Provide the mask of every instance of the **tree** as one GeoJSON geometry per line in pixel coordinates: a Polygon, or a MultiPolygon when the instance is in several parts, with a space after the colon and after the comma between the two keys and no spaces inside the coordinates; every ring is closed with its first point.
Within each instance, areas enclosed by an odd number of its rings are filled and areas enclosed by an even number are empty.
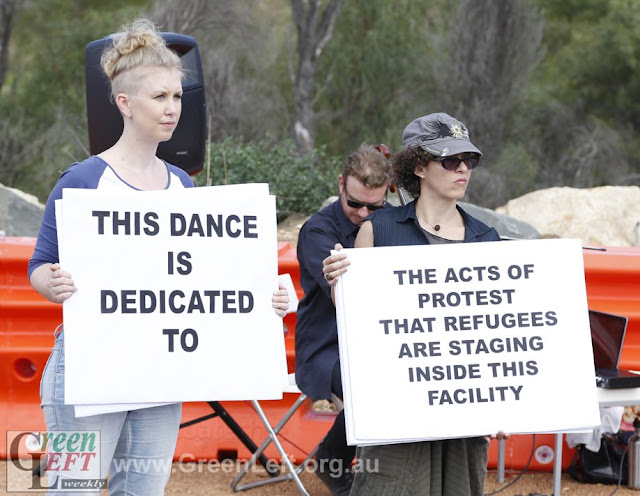
{"type": "Polygon", "coordinates": [[[640,167],[633,151],[638,143],[637,131],[640,126],[640,81],[636,68],[640,63],[639,36],[636,27],[640,18],[634,0],[538,0],[547,17],[545,39],[548,48],[547,55],[537,71],[527,103],[520,115],[526,122],[527,133],[521,141],[539,164],[534,186],[540,188],[563,185],[574,187],[591,187],[609,184],[637,184],[640,167]]]}
{"type": "Polygon", "coordinates": [[[148,16],[164,30],[192,36],[197,40],[203,67],[209,136],[212,141],[222,141],[229,137],[241,137],[247,140],[258,140],[270,135],[271,139],[282,139],[285,135],[282,130],[289,127],[290,113],[287,95],[283,94],[283,88],[289,92],[283,46],[284,33],[288,24],[290,8],[286,0],[243,1],[227,0],[163,0],[155,4],[148,16]]]}
{"type": "Polygon", "coordinates": [[[227,0],[223,2],[211,2],[207,0],[191,0],[179,2],[175,1],[169,1],[159,2],[154,5],[149,14],[149,18],[158,23],[164,31],[183,34],[187,33],[191,33],[201,28],[216,28],[216,16],[211,14],[214,12],[221,14],[218,18],[222,23],[228,17],[224,14],[229,10],[231,1],[227,0]]]}
{"type": "Polygon", "coordinates": [[[331,38],[336,20],[345,0],[328,0],[322,11],[322,0],[291,0],[292,19],[296,27],[297,35],[296,45],[298,58],[298,66],[296,72],[292,77],[294,92],[294,135],[299,151],[308,152],[314,148],[315,123],[315,116],[313,108],[313,101],[315,93],[316,63],[323,50],[331,38]]]}
{"type": "MultiPolygon", "coordinates": [[[[468,124],[474,140],[486,154],[473,175],[468,201],[491,208],[513,197],[538,188],[553,186],[589,187],[605,184],[638,184],[640,161],[635,156],[640,118],[640,61],[640,13],[634,0],[398,0],[110,0],[44,0],[32,1],[0,0],[0,116],[0,181],[44,198],[61,170],[87,154],[84,82],[84,44],[113,32],[136,17],[146,14],[165,30],[195,36],[202,59],[211,141],[221,143],[231,136],[241,145],[258,142],[267,154],[298,127],[297,150],[326,148],[328,154],[344,156],[361,142],[384,142],[397,151],[403,126],[418,115],[444,110],[468,124]]],[[[299,176],[282,157],[282,175],[291,174],[292,189],[299,176]]],[[[226,154],[226,146],[212,148],[226,154]]]]}
{"type": "Polygon", "coordinates": [[[3,86],[8,64],[9,41],[12,28],[12,24],[15,8],[15,0],[0,0],[0,89],[3,86]]]}
{"type": "MultiPolygon", "coordinates": [[[[636,132],[640,129],[640,76],[638,69],[640,62],[640,32],[637,27],[640,22],[640,13],[636,0],[599,0],[598,5],[584,12],[584,5],[565,5],[553,23],[554,33],[558,37],[560,32],[566,35],[551,54],[548,67],[552,72],[549,76],[554,78],[557,94],[562,100],[581,110],[612,123],[630,122],[636,132]]],[[[556,3],[546,0],[547,8],[551,9],[556,3]]]]}
{"type": "Polygon", "coordinates": [[[406,123],[428,110],[428,99],[434,92],[433,80],[426,63],[435,56],[429,36],[431,29],[439,32],[442,13],[450,12],[450,0],[430,0],[428,9],[424,9],[424,3],[413,0],[351,0],[346,2],[336,23],[332,39],[318,65],[316,100],[316,141],[325,144],[332,152],[345,156],[363,142],[374,144],[382,141],[394,149],[401,145],[401,131],[406,123]]]}
{"type": "Polygon", "coordinates": [[[501,200],[509,199],[509,190],[525,190],[534,184],[536,161],[527,156],[526,135],[515,135],[514,122],[522,124],[518,117],[533,74],[545,53],[542,45],[544,21],[536,6],[527,0],[459,0],[457,13],[445,36],[436,35],[433,39],[438,56],[432,60],[431,69],[436,85],[432,108],[442,109],[464,122],[470,128],[472,141],[482,148],[484,165],[474,172],[474,184],[469,193],[469,201],[495,208],[501,200]],[[517,170],[516,158],[523,164],[527,164],[527,173],[519,175],[497,173],[517,170]],[[529,179],[528,185],[522,184],[524,177],[529,179]]]}
{"type": "Polygon", "coordinates": [[[544,24],[542,16],[524,0],[460,0],[456,17],[443,43],[436,40],[440,56],[434,59],[433,75],[436,81],[436,98],[440,105],[467,124],[472,130],[476,139],[489,151],[502,142],[505,130],[509,125],[509,117],[517,106],[533,72],[543,57],[542,41],[544,24]]]}
{"type": "Polygon", "coordinates": [[[34,194],[43,201],[59,175],[71,162],[85,158],[88,153],[86,123],[84,80],[84,48],[87,43],[117,30],[119,26],[140,15],[141,7],[149,0],[113,0],[108,3],[97,0],[40,0],[36,2],[16,3],[20,16],[15,16],[9,48],[14,55],[10,59],[3,90],[0,94],[0,116],[10,132],[4,132],[1,128],[0,181],[34,194]]]}

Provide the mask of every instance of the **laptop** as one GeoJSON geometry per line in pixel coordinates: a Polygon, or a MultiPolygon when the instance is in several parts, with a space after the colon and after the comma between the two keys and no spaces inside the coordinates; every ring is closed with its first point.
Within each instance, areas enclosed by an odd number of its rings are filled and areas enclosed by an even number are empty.
{"type": "Polygon", "coordinates": [[[589,316],[596,374],[596,382],[598,387],[615,389],[640,387],[640,375],[618,367],[628,321],[627,317],[597,311],[589,310],[589,316]]]}

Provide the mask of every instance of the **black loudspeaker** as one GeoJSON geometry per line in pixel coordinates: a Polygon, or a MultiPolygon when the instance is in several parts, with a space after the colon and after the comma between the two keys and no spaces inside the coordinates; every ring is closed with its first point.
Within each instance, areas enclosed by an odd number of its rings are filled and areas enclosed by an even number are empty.
{"type": "MultiPolygon", "coordinates": [[[[160,33],[170,49],[180,56],[186,77],[183,83],[182,112],[179,122],[170,140],[159,144],[157,156],[193,175],[203,170],[206,132],[206,109],[202,65],[196,40],[188,36],[172,33],[160,33]]],[[[107,43],[111,43],[111,36],[91,42],[86,46],[85,61],[87,110],[90,154],[98,154],[110,147],[119,139],[123,129],[122,117],[111,97],[109,80],[102,71],[100,64],[101,55],[107,43]]]]}

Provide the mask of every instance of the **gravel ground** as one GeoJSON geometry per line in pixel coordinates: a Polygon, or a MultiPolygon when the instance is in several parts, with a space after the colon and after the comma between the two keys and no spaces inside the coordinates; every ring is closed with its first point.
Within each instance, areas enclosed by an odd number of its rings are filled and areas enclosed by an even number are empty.
{"type": "MultiPolygon", "coordinates": [[[[230,486],[235,474],[234,470],[218,470],[214,472],[192,466],[181,466],[174,463],[174,470],[166,490],[166,496],[218,496],[234,494],[230,486]]],[[[506,496],[550,496],[553,492],[552,474],[548,472],[536,472],[528,473],[516,481],[517,473],[507,474],[504,484],[496,483],[496,473],[490,471],[485,486],[485,494],[498,494],[506,496]]],[[[612,494],[616,488],[614,485],[586,484],[579,483],[570,478],[567,474],[563,474],[561,486],[561,496],[607,496],[612,494]]],[[[256,488],[246,492],[247,496],[296,496],[300,494],[293,482],[287,481],[272,485],[256,488]]],[[[330,494],[312,473],[303,472],[301,478],[310,496],[330,496],[330,494]]],[[[17,496],[39,494],[43,493],[6,493],[6,460],[0,463],[0,494],[9,494],[17,496]]],[[[640,491],[622,487],[615,492],[616,496],[640,496],[640,491]]],[[[250,480],[266,478],[258,473],[250,474],[250,480]]],[[[103,496],[107,495],[107,491],[103,491],[103,496]]]]}
{"type": "MultiPolygon", "coordinates": [[[[169,483],[165,494],[170,495],[213,496],[234,494],[230,488],[230,484],[233,479],[234,474],[195,474],[175,473],[169,483]]],[[[526,474],[510,486],[506,487],[516,478],[517,474],[508,474],[503,484],[498,484],[496,480],[496,472],[490,472],[485,485],[485,494],[497,494],[507,496],[551,496],[553,492],[553,481],[551,472],[536,472],[526,474]],[[503,488],[500,492],[495,492],[503,488]]],[[[608,496],[617,488],[613,485],[583,484],[571,479],[569,475],[563,474],[561,486],[561,496],[608,496]]],[[[269,486],[253,489],[247,492],[247,496],[296,496],[300,494],[295,484],[288,481],[269,486]]],[[[303,473],[301,478],[310,496],[329,496],[331,495],[312,473],[303,473]]],[[[619,496],[639,496],[640,492],[622,486],[615,494],[619,496]]]]}

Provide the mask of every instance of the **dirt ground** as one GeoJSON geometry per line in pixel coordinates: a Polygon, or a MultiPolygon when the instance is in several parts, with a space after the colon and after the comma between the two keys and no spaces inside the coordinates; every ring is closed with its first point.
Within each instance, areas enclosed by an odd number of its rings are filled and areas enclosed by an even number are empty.
{"type": "MultiPolygon", "coordinates": [[[[234,494],[230,485],[236,474],[235,469],[225,470],[223,464],[218,471],[207,470],[206,464],[202,469],[192,465],[181,466],[175,462],[173,473],[166,489],[166,496],[218,496],[234,494]]],[[[503,484],[496,483],[496,473],[490,470],[485,486],[485,495],[499,494],[506,496],[549,496],[553,494],[552,474],[548,472],[537,472],[527,473],[516,481],[518,473],[508,473],[503,484]]],[[[561,496],[609,496],[617,489],[615,485],[584,484],[574,481],[568,474],[563,474],[561,486],[561,496]]],[[[296,496],[300,494],[295,484],[291,480],[252,489],[245,493],[249,496],[296,496]]],[[[301,476],[302,481],[311,496],[330,496],[330,494],[313,473],[303,472],[301,476]]],[[[39,494],[43,493],[6,493],[6,460],[0,463],[0,494],[9,494],[17,496],[39,494]]],[[[639,496],[640,492],[623,486],[614,493],[618,496],[639,496]]],[[[255,472],[247,480],[265,479],[267,477],[255,472]]],[[[103,496],[107,495],[107,491],[103,491],[103,496]]]]}
{"type": "MultiPolygon", "coordinates": [[[[180,473],[173,475],[168,485],[166,495],[214,496],[233,494],[230,484],[235,474],[200,474],[196,475],[180,473]]],[[[526,474],[512,485],[507,487],[515,478],[518,474],[508,474],[503,484],[497,484],[496,473],[492,471],[488,476],[485,486],[485,495],[498,494],[508,496],[544,496],[553,494],[553,482],[551,473],[541,472],[526,474]],[[502,492],[494,493],[503,488],[502,492]]],[[[590,485],[579,483],[572,479],[567,474],[563,474],[561,485],[561,496],[602,496],[609,495],[617,488],[613,485],[590,485]]],[[[295,496],[300,494],[295,484],[289,480],[275,485],[252,489],[248,492],[246,496],[295,496]]],[[[303,472],[301,479],[307,490],[311,496],[330,496],[329,492],[317,479],[314,474],[303,472]]],[[[619,496],[639,496],[640,492],[622,486],[615,494],[619,496]]]]}

